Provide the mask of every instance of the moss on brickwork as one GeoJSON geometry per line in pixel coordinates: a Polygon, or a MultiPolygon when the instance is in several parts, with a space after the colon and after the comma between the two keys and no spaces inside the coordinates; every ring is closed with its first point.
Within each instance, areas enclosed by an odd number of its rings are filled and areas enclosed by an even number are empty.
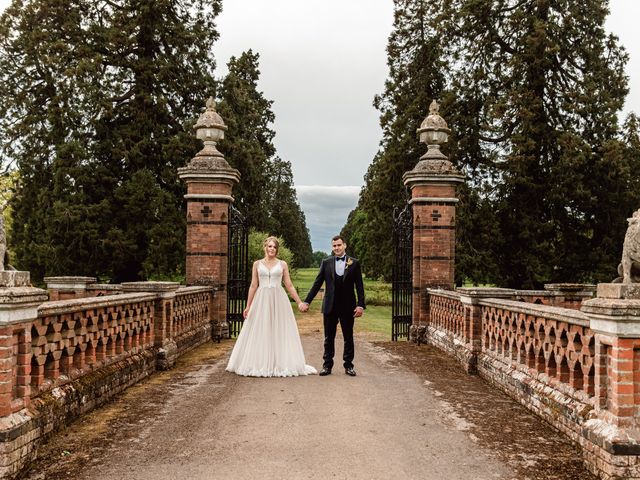
{"type": "Polygon", "coordinates": [[[155,361],[155,352],[147,351],[107,366],[88,372],[80,377],[63,385],[41,394],[34,400],[31,407],[34,427],[41,429],[43,439],[63,428],[84,413],[106,402],[129,385],[142,379],[154,371],[155,361]]]}

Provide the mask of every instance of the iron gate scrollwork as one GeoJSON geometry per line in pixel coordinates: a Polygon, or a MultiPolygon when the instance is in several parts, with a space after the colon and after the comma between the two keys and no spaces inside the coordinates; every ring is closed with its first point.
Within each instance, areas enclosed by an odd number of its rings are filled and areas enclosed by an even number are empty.
{"type": "Polygon", "coordinates": [[[412,319],[412,292],[413,288],[412,279],[413,245],[412,237],[413,233],[412,205],[408,204],[399,212],[396,208],[393,219],[394,225],[393,231],[394,253],[394,260],[392,272],[392,341],[396,341],[400,338],[408,338],[412,319]]]}
{"type": "Polygon", "coordinates": [[[239,334],[244,320],[242,311],[245,309],[250,279],[248,237],[249,227],[245,218],[238,209],[230,204],[229,213],[227,281],[227,321],[229,325],[229,337],[235,336],[239,334]]]}

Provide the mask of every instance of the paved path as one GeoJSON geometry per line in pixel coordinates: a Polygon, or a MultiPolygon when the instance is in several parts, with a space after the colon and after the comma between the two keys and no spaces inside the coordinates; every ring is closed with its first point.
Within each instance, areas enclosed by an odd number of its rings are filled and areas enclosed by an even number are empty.
{"type": "MultiPolygon", "coordinates": [[[[191,365],[181,373],[140,386],[129,406],[126,393],[116,404],[116,412],[108,414],[113,432],[96,432],[104,436],[80,463],[65,473],[73,478],[92,479],[356,479],[515,479],[513,471],[468,439],[463,421],[444,408],[417,376],[401,367],[394,366],[388,353],[361,338],[356,344],[356,378],[347,377],[339,367],[332,376],[260,379],[239,377],[223,371],[228,354],[215,361],[191,365]],[[119,429],[114,417],[121,419],[119,429]]],[[[307,361],[318,368],[321,355],[321,338],[317,335],[302,336],[307,361]]],[[[101,422],[88,418],[85,423],[95,425],[101,422]]]]}

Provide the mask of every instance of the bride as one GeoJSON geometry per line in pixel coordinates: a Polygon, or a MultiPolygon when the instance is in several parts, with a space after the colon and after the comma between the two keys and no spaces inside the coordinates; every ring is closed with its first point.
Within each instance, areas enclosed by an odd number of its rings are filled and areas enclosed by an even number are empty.
{"type": "Polygon", "coordinates": [[[252,279],[248,295],[247,306],[243,313],[245,320],[230,357],[226,370],[244,376],[267,377],[283,377],[313,374],[317,373],[316,369],[306,364],[295,318],[288,297],[281,284],[283,280],[287,289],[300,308],[302,302],[291,282],[287,263],[277,258],[279,243],[275,237],[268,237],[263,244],[265,255],[263,259],[254,262],[252,270],[252,279]]]}

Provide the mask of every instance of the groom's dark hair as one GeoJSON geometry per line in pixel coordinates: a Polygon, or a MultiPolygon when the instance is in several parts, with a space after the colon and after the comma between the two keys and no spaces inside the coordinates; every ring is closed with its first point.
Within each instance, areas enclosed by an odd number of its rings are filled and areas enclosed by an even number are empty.
{"type": "Polygon", "coordinates": [[[339,240],[342,240],[343,243],[347,243],[341,235],[336,235],[332,238],[332,242],[339,240]]]}

